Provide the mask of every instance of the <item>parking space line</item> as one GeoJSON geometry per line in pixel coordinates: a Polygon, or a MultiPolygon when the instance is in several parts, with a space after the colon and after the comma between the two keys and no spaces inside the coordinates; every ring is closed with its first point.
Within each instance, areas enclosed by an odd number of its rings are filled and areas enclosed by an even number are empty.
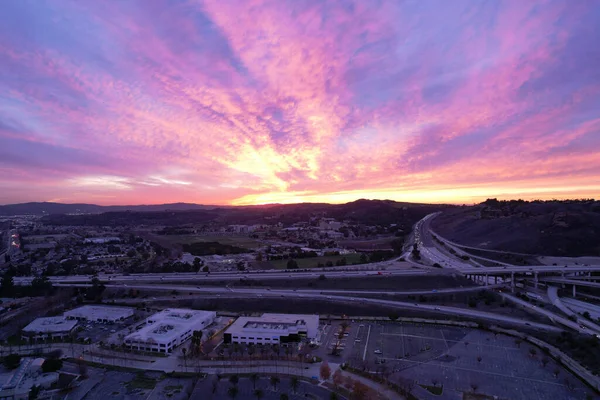
{"type": "Polygon", "coordinates": [[[368,346],[370,333],[371,327],[371,325],[369,324],[367,336],[365,344],[365,348],[363,354],[363,361],[365,360],[366,356],[366,354],[368,346]]]}
{"type": "MultiPolygon", "coordinates": [[[[406,362],[416,364],[427,364],[437,366],[443,368],[447,368],[457,370],[476,372],[483,374],[498,376],[506,378],[517,379],[521,379],[529,381],[542,383],[555,385],[564,387],[566,385],[552,381],[548,381],[536,379],[520,376],[513,376],[499,373],[484,371],[480,369],[475,369],[463,367],[445,365],[440,363],[436,363],[432,360],[428,361],[420,361],[405,359],[401,360],[402,362],[406,362]]],[[[389,360],[393,360],[400,361],[392,358],[383,358],[389,360]]]]}
{"type": "Polygon", "coordinates": [[[440,332],[444,342],[446,346],[446,350],[448,353],[449,349],[448,342],[446,341],[443,331],[443,329],[440,329],[440,332]]]}

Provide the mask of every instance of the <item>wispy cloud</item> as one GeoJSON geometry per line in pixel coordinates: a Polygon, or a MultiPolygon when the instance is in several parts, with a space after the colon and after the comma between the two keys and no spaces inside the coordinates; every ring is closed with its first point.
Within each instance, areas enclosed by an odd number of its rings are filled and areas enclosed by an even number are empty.
{"type": "Polygon", "coordinates": [[[598,188],[589,183],[600,181],[600,77],[597,66],[600,62],[600,7],[594,2],[579,1],[482,2],[467,0],[447,2],[282,1],[262,0],[201,1],[59,2],[40,0],[5,3],[0,22],[0,203],[57,198],[64,201],[141,202],[185,201],[239,204],[306,201],[346,201],[361,197],[383,197],[409,201],[476,201],[487,196],[526,197],[597,196],[598,188]]]}

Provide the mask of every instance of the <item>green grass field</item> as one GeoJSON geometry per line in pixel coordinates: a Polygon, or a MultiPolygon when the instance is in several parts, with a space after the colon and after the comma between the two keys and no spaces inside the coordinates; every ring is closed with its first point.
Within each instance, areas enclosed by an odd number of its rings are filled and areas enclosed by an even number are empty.
{"type": "MultiPolygon", "coordinates": [[[[300,269],[307,268],[316,268],[319,263],[325,264],[330,260],[334,265],[339,260],[345,257],[347,261],[347,265],[351,265],[360,261],[360,254],[356,253],[351,253],[351,254],[336,256],[327,256],[307,258],[301,258],[296,260],[300,269]]],[[[287,265],[288,260],[275,260],[270,262],[273,267],[277,269],[285,269],[287,265]]]]}
{"type": "Polygon", "coordinates": [[[173,244],[190,244],[196,242],[218,242],[222,244],[231,245],[251,249],[253,249],[261,246],[261,243],[254,239],[246,236],[212,236],[190,235],[166,235],[161,237],[173,244]]]}

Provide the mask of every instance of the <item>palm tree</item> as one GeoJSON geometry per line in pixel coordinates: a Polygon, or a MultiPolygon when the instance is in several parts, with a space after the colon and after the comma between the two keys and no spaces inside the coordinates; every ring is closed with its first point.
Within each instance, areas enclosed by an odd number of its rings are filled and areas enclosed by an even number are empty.
{"type": "Polygon", "coordinates": [[[294,377],[291,377],[290,383],[293,393],[296,394],[299,385],[299,381],[297,377],[296,376],[292,376],[294,377]]]}
{"type": "Polygon", "coordinates": [[[280,382],[280,378],[274,375],[270,377],[270,382],[273,387],[274,390],[278,389],[277,388],[278,383],[280,382]]]}
{"type": "Polygon", "coordinates": [[[254,373],[250,375],[250,380],[252,381],[253,385],[253,389],[256,389],[256,382],[257,382],[259,378],[258,374],[254,373]]]}
{"type": "Polygon", "coordinates": [[[264,392],[260,389],[255,389],[253,393],[255,397],[259,400],[264,396],[264,392]]]}
{"type": "Polygon", "coordinates": [[[228,394],[233,400],[238,394],[238,388],[235,386],[231,386],[228,390],[228,394]]]}

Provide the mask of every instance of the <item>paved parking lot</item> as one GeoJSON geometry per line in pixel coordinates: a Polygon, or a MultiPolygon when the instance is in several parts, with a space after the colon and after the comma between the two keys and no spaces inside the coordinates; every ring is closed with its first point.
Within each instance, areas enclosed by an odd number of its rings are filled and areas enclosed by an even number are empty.
{"type": "MultiPolygon", "coordinates": [[[[474,386],[477,392],[509,399],[549,400],[554,399],[583,399],[592,391],[566,370],[549,360],[546,366],[542,366],[542,359],[546,358],[537,347],[535,357],[528,353],[533,346],[526,343],[517,344],[514,338],[466,328],[437,326],[420,324],[352,322],[347,331],[349,335],[341,340],[342,348],[339,356],[331,356],[331,343],[335,341],[335,333],[339,331],[340,322],[336,321],[325,330],[324,341],[317,354],[333,362],[348,362],[357,367],[388,374],[394,379],[407,378],[425,385],[444,385],[443,399],[462,399],[464,391],[473,391],[474,386]],[[557,378],[553,375],[556,369],[560,370],[557,378]]],[[[431,399],[440,397],[431,395],[431,399]]]]}

